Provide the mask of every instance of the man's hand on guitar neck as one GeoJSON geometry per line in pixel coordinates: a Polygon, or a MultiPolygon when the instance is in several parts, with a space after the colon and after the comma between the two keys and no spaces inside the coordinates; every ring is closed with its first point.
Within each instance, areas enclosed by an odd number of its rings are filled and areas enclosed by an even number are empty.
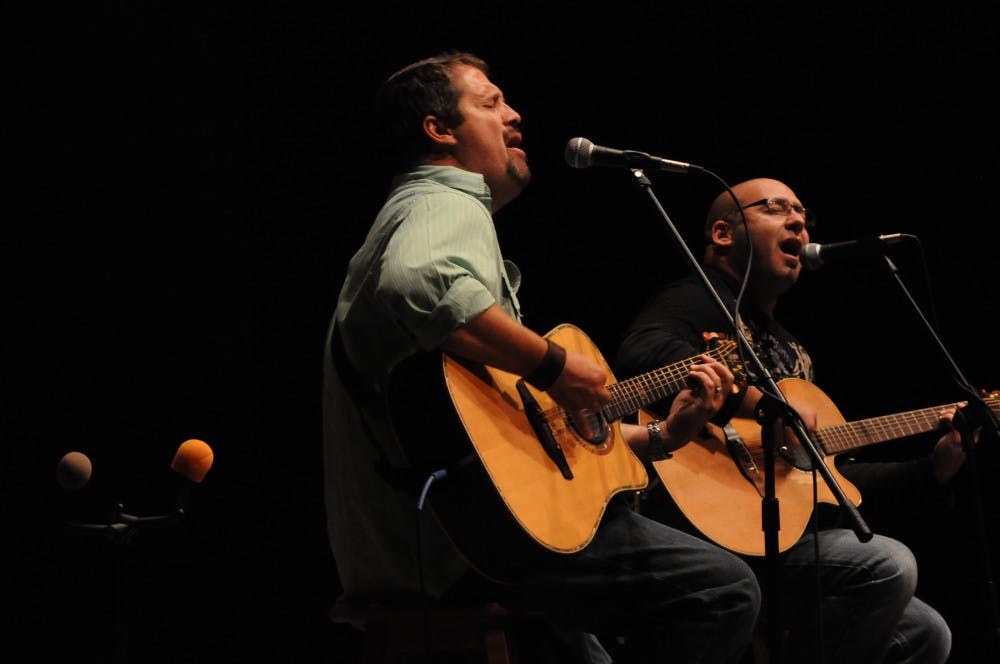
{"type": "MultiPolygon", "coordinates": [[[[951,408],[941,412],[941,426],[948,431],[936,443],[932,453],[933,475],[936,482],[940,484],[946,483],[956,475],[966,461],[966,455],[960,433],[951,425],[956,409],[951,408]]],[[[974,442],[978,443],[981,429],[977,428],[974,433],[974,442]]],[[[967,402],[962,402],[959,407],[965,406],[967,402]]]]}
{"type": "MultiPolygon", "coordinates": [[[[966,457],[960,433],[951,426],[956,408],[952,407],[941,411],[941,429],[946,432],[937,442],[932,452],[933,474],[934,480],[939,484],[944,484],[953,478],[965,463],[966,457]]],[[[755,408],[763,394],[756,386],[750,386],[743,402],[737,412],[737,416],[756,420],[755,408]]],[[[812,404],[799,402],[795,408],[807,429],[814,432],[818,426],[818,413],[812,404]]],[[[796,440],[793,430],[786,426],[785,435],[791,440],[796,440]]],[[[977,428],[974,434],[974,442],[978,443],[981,430],[977,428]]],[[[966,402],[962,402],[958,407],[966,406],[966,402]]]]}
{"type": "Polygon", "coordinates": [[[683,390],[673,399],[668,416],[663,427],[667,434],[666,445],[667,451],[677,448],[696,438],[698,434],[719,410],[732,390],[735,379],[728,367],[708,354],[704,354],[700,356],[701,362],[690,366],[690,372],[688,378],[688,387],[683,390]]]}
{"type": "MultiPolygon", "coordinates": [[[[734,375],[726,365],[709,355],[704,354],[700,356],[701,362],[690,365],[687,385],[672,400],[669,412],[660,425],[662,451],[669,452],[678,449],[697,437],[711,419],[721,408],[727,397],[732,391],[735,380],[734,375]]],[[[646,426],[623,423],[621,427],[623,436],[640,458],[645,456],[650,442],[646,426]]]]}

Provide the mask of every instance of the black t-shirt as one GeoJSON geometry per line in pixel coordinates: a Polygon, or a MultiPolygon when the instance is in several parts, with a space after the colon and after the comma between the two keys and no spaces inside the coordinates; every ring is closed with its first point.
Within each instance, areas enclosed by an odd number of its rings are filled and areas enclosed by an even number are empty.
{"type": "MultiPolygon", "coordinates": [[[[620,379],[642,374],[697,355],[706,351],[705,333],[716,333],[735,338],[731,316],[739,286],[736,280],[717,270],[705,267],[704,271],[730,315],[723,311],[698,274],[672,281],[649,298],[628,327],[615,357],[614,372],[620,379]]],[[[933,482],[929,456],[903,460],[871,461],[863,454],[837,456],[837,469],[858,487],[863,496],[863,511],[880,521],[889,522],[898,512],[901,501],[917,499],[923,505],[941,505],[941,491],[933,482]]],[[[743,334],[775,382],[791,377],[814,382],[814,367],[809,354],[793,335],[772,317],[756,308],[749,300],[743,300],[740,321],[743,334]]],[[[739,395],[728,400],[721,413],[724,420],[738,405],[739,395]]],[[[759,385],[753,363],[743,362],[749,383],[759,385]]],[[[649,406],[650,411],[662,415],[669,411],[669,399],[649,406]]]]}
{"type": "MultiPolygon", "coordinates": [[[[616,376],[627,377],[638,375],[704,353],[707,348],[706,334],[720,334],[731,339],[736,338],[731,320],[738,287],[736,280],[714,269],[706,268],[705,273],[730,315],[725,314],[699,276],[693,275],[672,282],[648,299],[627,330],[616,356],[614,370],[616,376]]],[[[743,334],[775,381],[793,377],[810,381],[814,378],[812,361],[804,348],[779,322],[744,300],[741,310],[740,322],[743,334]]],[[[743,362],[750,383],[757,381],[753,365],[743,362]]],[[[665,413],[667,404],[659,403],[650,408],[657,413],[665,413]]]]}

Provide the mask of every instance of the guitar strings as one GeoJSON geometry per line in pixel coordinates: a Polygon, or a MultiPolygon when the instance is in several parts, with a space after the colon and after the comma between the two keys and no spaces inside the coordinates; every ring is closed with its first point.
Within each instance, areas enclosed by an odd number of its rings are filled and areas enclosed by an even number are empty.
{"type": "MultiPolygon", "coordinates": [[[[931,431],[937,427],[940,411],[946,408],[957,407],[956,403],[948,405],[871,418],[823,427],[816,431],[816,438],[826,454],[839,453],[867,445],[931,431]]],[[[675,364],[607,386],[613,399],[601,409],[601,415],[609,422],[616,421],[648,404],[680,391],[687,382],[690,367],[698,362],[699,358],[689,358],[675,364]]],[[[567,420],[564,409],[557,405],[543,411],[541,415],[546,425],[567,420]]],[[[725,364],[725,358],[735,347],[735,341],[723,342],[731,348],[716,347],[703,353],[725,364]]],[[[984,399],[994,414],[1000,416],[1000,397],[992,393],[984,399]]]]}
{"type": "MultiPolygon", "coordinates": [[[[820,428],[816,433],[820,443],[826,453],[838,453],[864,446],[871,443],[876,443],[928,432],[936,429],[940,420],[939,411],[952,407],[958,407],[958,403],[923,409],[897,414],[877,417],[820,428]]],[[[985,400],[993,412],[1000,410],[1000,399],[988,396],[985,400]]]]}
{"type": "MultiPolygon", "coordinates": [[[[601,413],[607,421],[616,421],[628,414],[638,411],[643,405],[654,402],[669,395],[680,391],[686,384],[691,366],[699,362],[699,357],[685,359],[678,363],[652,371],[646,374],[606,386],[612,395],[612,400],[602,408],[601,413]]],[[[555,421],[563,422],[566,418],[564,409],[557,405],[542,411],[542,418],[548,426],[555,421]]],[[[724,355],[732,351],[721,347],[708,350],[704,353],[721,362],[725,363],[724,355]]],[[[735,342],[728,342],[728,346],[735,347],[735,342]]]]}
{"type": "MultiPolygon", "coordinates": [[[[681,390],[687,383],[690,367],[699,362],[699,357],[686,359],[676,364],[656,370],[647,374],[629,379],[608,387],[613,396],[612,401],[605,407],[604,411],[614,411],[610,419],[617,420],[627,414],[638,411],[643,405],[656,401],[681,390]],[[623,401],[625,406],[620,413],[615,409],[616,399],[623,401]]],[[[724,354],[729,353],[723,348],[713,348],[704,353],[725,364],[724,354]]],[[[735,342],[729,342],[728,346],[735,347],[735,342]]]]}

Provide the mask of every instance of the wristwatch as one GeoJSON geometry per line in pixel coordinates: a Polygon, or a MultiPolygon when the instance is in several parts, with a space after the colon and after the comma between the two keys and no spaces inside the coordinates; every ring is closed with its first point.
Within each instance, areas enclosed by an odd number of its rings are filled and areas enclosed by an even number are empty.
{"type": "Polygon", "coordinates": [[[653,420],[647,424],[648,443],[647,452],[647,459],[651,461],[656,461],[671,458],[671,453],[665,450],[660,420],[653,420]]]}

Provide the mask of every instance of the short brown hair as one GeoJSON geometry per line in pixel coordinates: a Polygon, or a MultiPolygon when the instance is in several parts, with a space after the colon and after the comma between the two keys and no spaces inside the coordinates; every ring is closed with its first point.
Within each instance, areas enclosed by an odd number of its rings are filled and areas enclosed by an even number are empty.
{"type": "Polygon", "coordinates": [[[451,127],[461,125],[463,118],[458,107],[459,95],[451,80],[452,69],[459,64],[473,66],[488,75],[488,66],[481,58],[465,51],[447,51],[407,65],[390,76],[381,86],[377,94],[375,107],[378,125],[384,131],[382,155],[391,171],[396,172],[416,164],[427,153],[429,145],[422,128],[423,118],[432,114],[451,127]]]}

